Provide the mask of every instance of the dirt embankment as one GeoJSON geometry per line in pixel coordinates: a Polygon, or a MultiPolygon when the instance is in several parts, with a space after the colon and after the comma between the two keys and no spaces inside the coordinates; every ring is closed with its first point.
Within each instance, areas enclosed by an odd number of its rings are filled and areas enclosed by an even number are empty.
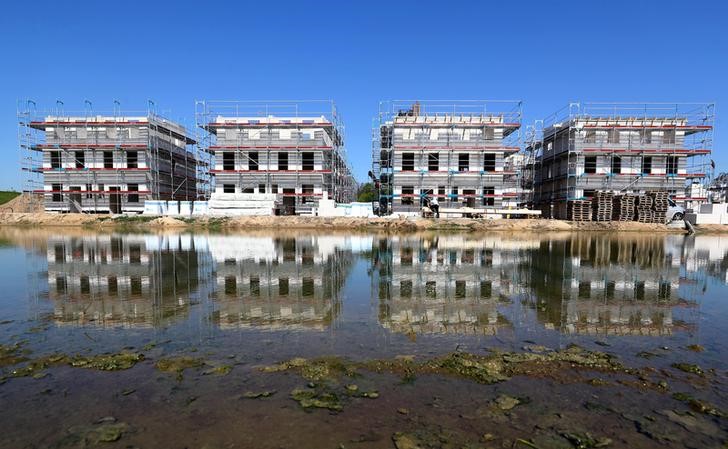
{"type": "MultiPolygon", "coordinates": [[[[562,232],[585,231],[637,232],[681,233],[685,230],[658,224],[646,224],[634,222],[572,222],[556,220],[538,219],[515,220],[467,219],[377,218],[279,216],[275,217],[210,217],[186,218],[135,216],[112,217],[103,215],[35,213],[17,213],[0,211],[0,225],[9,226],[82,226],[89,228],[125,227],[158,229],[165,228],[238,229],[252,230],[267,229],[350,230],[369,230],[399,232],[430,231],[453,231],[476,232],[501,231],[520,232],[562,232]]],[[[728,232],[728,226],[710,228],[710,232],[728,232]]]]}
{"type": "Polygon", "coordinates": [[[0,205],[0,213],[4,213],[43,212],[43,196],[32,194],[24,193],[0,205]]]}

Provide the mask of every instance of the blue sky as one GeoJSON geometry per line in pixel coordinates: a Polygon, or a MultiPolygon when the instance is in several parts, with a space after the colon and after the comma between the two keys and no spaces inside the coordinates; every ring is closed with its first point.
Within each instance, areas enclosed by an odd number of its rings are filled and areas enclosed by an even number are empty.
{"type": "Polygon", "coordinates": [[[82,109],[87,98],[97,110],[111,110],[114,98],[119,100],[123,109],[144,109],[150,98],[167,117],[194,123],[194,99],[334,99],[346,122],[348,152],[357,179],[363,180],[370,165],[370,128],[381,99],[523,99],[524,124],[546,115],[573,101],[624,101],[717,102],[717,118],[714,158],[720,170],[728,171],[722,112],[728,103],[728,2],[638,1],[572,2],[568,1],[528,2],[444,1],[288,2],[280,0],[273,2],[99,2],[4,2],[0,16],[0,155],[0,189],[20,186],[16,104],[19,99],[33,98],[40,107],[50,108],[61,98],[68,109],[82,109]]]}

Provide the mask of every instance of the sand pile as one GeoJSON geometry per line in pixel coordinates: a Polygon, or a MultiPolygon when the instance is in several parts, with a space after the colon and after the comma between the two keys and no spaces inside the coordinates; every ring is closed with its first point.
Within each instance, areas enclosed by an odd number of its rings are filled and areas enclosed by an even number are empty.
{"type": "Polygon", "coordinates": [[[164,217],[160,217],[150,221],[142,225],[143,226],[147,225],[157,227],[185,227],[189,225],[181,220],[171,217],[166,216],[164,217]]]}
{"type": "Polygon", "coordinates": [[[42,213],[44,210],[43,199],[43,195],[32,194],[28,193],[23,193],[17,197],[1,205],[0,206],[0,212],[11,213],[42,213]]]}

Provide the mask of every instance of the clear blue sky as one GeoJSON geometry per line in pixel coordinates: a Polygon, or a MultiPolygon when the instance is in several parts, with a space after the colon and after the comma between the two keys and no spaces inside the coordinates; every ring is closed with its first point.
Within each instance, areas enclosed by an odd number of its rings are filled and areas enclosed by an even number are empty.
{"type": "Polygon", "coordinates": [[[470,2],[446,1],[288,2],[187,2],[183,1],[65,2],[4,2],[0,16],[0,149],[0,188],[20,187],[17,141],[16,100],[32,97],[41,107],[54,107],[56,99],[63,99],[67,109],[82,109],[84,98],[92,101],[96,109],[111,109],[114,98],[126,109],[143,109],[150,97],[168,117],[194,123],[194,99],[334,99],[346,122],[348,153],[358,180],[364,180],[370,164],[370,131],[380,99],[523,99],[525,123],[544,116],[572,101],[637,101],[716,102],[718,116],[714,157],[719,169],[728,171],[724,125],[728,116],[728,1],[624,1],[470,2]]]}

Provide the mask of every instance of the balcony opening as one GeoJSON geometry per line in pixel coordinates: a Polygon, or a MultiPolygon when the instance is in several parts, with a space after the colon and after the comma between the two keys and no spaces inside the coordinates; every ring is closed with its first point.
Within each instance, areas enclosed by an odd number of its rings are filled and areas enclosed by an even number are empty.
{"type": "MultiPolygon", "coordinates": [[[[128,202],[131,203],[138,203],[139,201],[139,196],[140,195],[136,194],[129,193],[128,198],[128,202]]],[[[128,184],[126,189],[130,192],[136,192],[140,189],[139,188],[138,184],[128,184]]]]}
{"type": "Polygon", "coordinates": [[[460,153],[458,156],[458,171],[461,172],[465,172],[469,171],[469,154],[467,153],[460,153]]]}
{"type": "Polygon", "coordinates": [[[58,151],[52,151],[51,150],[50,155],[51,168],[56,169],[60,169],[61,167],[61,153],[58,151]]]}
{"type": "Polygon", "coordinates": [[[668,175],[677,175],[678,171],[678,158],[675,156],[668,156],[667,159],[667,165],[666,170],[668,175]]]}
{"type": "Polygon", "coordinates": [[[651,174],[652,172],[652,157],[643,157],[642,162],[642,174],[651,174]]]}
{"type": "Polygon", "coordinates": [[[617,156],[612,157],[611,166],[611,173],[614,174],[620,174],[621,172],[622,165],[622,161],[621,157],[617,156]]]}
{"type": "Polygon", "coordinates": [[[235,154],[232,152],[224,152],[223,155],[223,170],[230,171],[234,170],[235,168],[235,154]]]}
{"type": "Polygon", "coordinates": [[[314,153],[312,152],[303,152],[302,155],[302,170],[307,171],[313,171],[314,169],[314,153]]]}
{"type": "Polygon", "coordinates": [[[75,151],[74,153],[75,165],[76,168],[85,168],[85,152],[83,151],[75,151]]]}
{"type": "Polygon", "coordinates": [[[584,172],[587,174],[596,174],[597,172],[597,157],[595,156],[586,156],[585,159],[584,172]]]}
{"type": "Polygon", "coordinates": [[[492,172],[496,170],[496,154],[490,153],[486,153],[488,154],[484,154],[484,161],[483,170],[487,172],[492,172]]]}
{"type": "Polygon", "coordinates": [[[414,153],[403,153],[402,158],[402,171],[414,171],[414,153]]]}
{"type": "Polygon", "coordinates": [[[483,195],[482,204],[485,206],[494,206],[495,204],[495,191],[494,187],[484,187],[483,190],[483,195]]]}
{"type": "Polygon", "coordinates": [[[113,152],[111,151],[104,151],[103,154],[103,165],[105,169],[110,169],[114,168],[113,165],[113,152]]]}
{"type": "Polygon", "coordinates": [[[259,153],[257,152],[250,152],[249,155],[249,161],[248,165],[250,171],[258,171],[259,169],[259,153]]]}
{"type": "Polygon", "coordinates": [[[288,152],[278,152],[278,170],[281,171],[285,171],[289,170],[288,161],[288,152]]]}
{"type": "Polygon", "coordinates": [[[126,156],[127,158],[127,168],[138,168],[138,152],[136,151],[128,151],[126,156]]]}
{"type": "Polygon", "coordinates": [[[402,186],[401,203],[403,205],[413,205],[414,203],[413,199],[414,191],[414,187],[412,186],[402,186]]]}
{"type": "Polygon", "coordinates": [[[428,156],[428,171],[439,171],[439,154],[437,153],[429,153],[428,156]]]}
{"type": "Polygon", "coordinates": [[[303,184],[302,187],[302,195],[301,203],[304,204],[313,202],[314,185],[310,184],[303,184]]]}

